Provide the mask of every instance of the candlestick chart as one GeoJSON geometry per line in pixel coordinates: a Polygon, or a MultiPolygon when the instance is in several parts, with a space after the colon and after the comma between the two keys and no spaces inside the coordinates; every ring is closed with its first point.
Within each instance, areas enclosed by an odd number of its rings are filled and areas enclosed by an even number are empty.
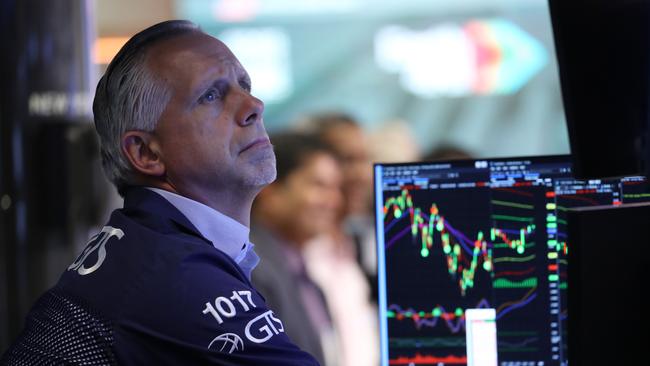
{"type": "MultiPolygon", "coordinates": [[[[508,327],[522,320],[518,310],[525,307],[540,307],[537,290],[540,270],[535,264],[539,254],[536,247],[540,217],[534,216],[534,200],[544,196],[544,188],[517,188],[513,192],[499,192],[484,186],[478,185],[472,188],[455,191],[404,189],[386,194],[382,210],[385,233],[386,265],[391,276],[386,280],[402,286],[389,286],[387,315],[395,343],[405,349],[418,343],[420,338],[447,339],[451,341],[435,343],[435,352],[412,354],[408,361],[416,363],[430,356],[438,360],[456,356],[456,362],[464,356],[465,309],[496,308],[497,322],[506,324],[500,335],[504,345],[526,343],[528,351],[535,352],[540,345],[537,325],[523,332],[515,326],[510,333],[508,327]],[[403,339],[413,339],[410,343],[403,339]]],[[[532,319],[526,319],[525,323],[530,324],[532,319]]]]}
{"type": "MultiPolygon", "coordinates": [[[[518,254],[522,254],[535,243],[527,243],[527,239],[535,230],[535,226],[532,222],[532,218],[524,218],[528,223],[514,230],[496,227],[489,227],[489,247],[483,231],[477,231],[475,239],[470,240],[466,234],[457,230],[445,217],[440,211],[436,203],[432,203],[428,210],[424,211],[419,207],[414,207],[412,197],[408,190],[403,189],[400,196],[388,198],[383,209],[385,220],[393,218],[385,229],[390,229],[395,223],[408,216],[409,226],[390,239],[387,244],[388,248],[406,234],[410,233],[411,239],[416,242],[420,252],[420,256],[424,258],[428,257],[435,242],[439,242],[446,259],[447,270],[451,278],[457,280],[461,295],[465,295],[468,288],[474,287],[474,279],[478,269],[493,274],[494,264],[493,252],[494,248],[510,249],[518,254]],[[512,234],[516,234],[516,238],[511,238],[512,234]],[[496,243],[497,239],[503,243],[496,243]]],[[[518,286],[504,279],[496,281],[497,287],[518,286]]],[[[525,205],[495,200],[491,202],[509,206],[520,207],[525,205]]],[[[526,261],[523,259],[511,259],[515,261],[526,261]]],[[[525,258],[534,259],[534,254],[525,258]]],[[[502,214],[502,218],[509,218],[502,214]]],[[[499,261],[506,260],[500,257],[499,261]]]]}

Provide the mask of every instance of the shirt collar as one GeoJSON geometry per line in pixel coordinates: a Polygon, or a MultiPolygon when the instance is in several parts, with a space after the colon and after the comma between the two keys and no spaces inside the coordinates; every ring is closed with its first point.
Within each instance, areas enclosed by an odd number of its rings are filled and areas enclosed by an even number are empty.
{"type": "Polygon", "coordinates": [[[201,203],[171,192],[156,188],[150,187],[145,187],[148,189],[159,194],[179,210],[196,228],[205,238],[212,242],[213,246],[226,254],[237,263],[241,262],[248,251],[253,248],[249,240],[250,229],[244,225],[233,219],[208,206],[201,203]]]}

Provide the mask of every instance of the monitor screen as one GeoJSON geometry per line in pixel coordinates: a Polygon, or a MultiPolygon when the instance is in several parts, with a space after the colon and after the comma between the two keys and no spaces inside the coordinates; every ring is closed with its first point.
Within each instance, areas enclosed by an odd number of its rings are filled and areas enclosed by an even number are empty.
{"type": "Polygon", "coordinates": [[[375,164],[375,184],[381,348],[382,365],[546,366],[567,364],[567,260],[571,245],[567,241],[567,210],[573,207],[611,205],[650,200],[650,191],[643,177],[628,177],[619,179],[579,181],[572,178],[570,156],[555,156],[386,164],[375,164]]]}

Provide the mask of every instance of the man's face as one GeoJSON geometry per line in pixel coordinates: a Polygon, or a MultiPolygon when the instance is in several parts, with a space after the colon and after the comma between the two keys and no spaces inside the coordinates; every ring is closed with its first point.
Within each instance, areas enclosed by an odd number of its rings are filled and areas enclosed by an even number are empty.
{"type": "Polygon", "coordinates": [[[166,178],[180,193],[196,199],[213,199],[215,194],[226,195],[256,191],[275,180],[275,157],[263,124],[262,114],[264,109],[263,103],[250,94],[251,82],[247,73],[236,58],[225,45],[216,39],[204,34],[187,34],[156,44],[148,54],[147,63],[153,73],[164,81],[171,91],[171,98],[160,119],[154,133],[160,144],[162,159],[165,164],[166,178]]]}
{"type": "Polygon", "coordinates": [[[330,143],[340,156],[344,179],[343,190],[346,201],[345,214],[366,214],[370,207],[371,199],[370,194],[372,191],[372,164],[370,161],[368,145],[364,134],[361,128],[351,125],[339,125],[328,130],[323,139],[330,143]]]}
{"type": "Polygon", "coordinates": [[[337,219],[337,215],[342,203],[341,183],[342,179],[340,168],[335,158],[326,153],[317,153],[306,158],[299,168],[289,174],[284,181],[275,183],[276,200],[281,207],[277,208],[284,221],[282,225],[286,230],[290,231],[289,235],[300,243],[321,234],[326,233],[333,229],[337,219]]]}

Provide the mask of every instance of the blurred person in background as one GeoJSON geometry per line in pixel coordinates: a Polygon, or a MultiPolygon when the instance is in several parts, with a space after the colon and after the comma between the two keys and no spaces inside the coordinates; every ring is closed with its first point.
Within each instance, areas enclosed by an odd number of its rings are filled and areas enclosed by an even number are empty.
{"type": "Polygon", "coordinates": [[[473,159],[473,154],[466,150],[458,146],[451,144],[445,143],[436,146],[423,156],[422,161],[443,161],[454,160],[473,159]]]}
{"type": "Polygon", "coordinates": [[[299,128],[310,132],[332,149],[341,163],[343,175],[342,190],[344,201],[336,217],[336,222],[331,231],[312,240],[305,246],[304,253],[308,270],[314,280],[323,289],[337,329],[341,345],[341,364],[346,366],[359,365],[378,365],[379,344],[377,311],[376,270],[374,223],[372,212],[372,170],[365,133],[359,123],[349,115],[340,113],[324,113],[315,115],[303,121],[299,128]]]}
{"type": "MultiPolygon", "coordinates": [[[[370,288],[364,274],[355,258],[353,245],[349,236],[344,234],[342,228],[335,226],[335,228],[308,241],[303,248],[304,259],[308,274],[323,291],[340,344],[339,365],[344,366],[375,366],[379,364],[379,339],[377,306],[370,296],[370,288]]],[[[336,223],[341,224],[337,219],[336,223]]]]}
{"type": "Polygon", "coordinates": [[[422,150],[416,138],[416,135],[408,121],[401,119],[392,119],[384,122],[379,126],[371,131],[368,138],[369,139],[370,155],[373,161],[384,163],[413,162],[418,161],[422,158],[422,150]]]}
{"type": "Polygon", "coordinates": [[[351,250],[366,278],[369,289],[369,298],[375,304],[377,300],[377,277],[376,250],[374,217],[372,210],[373,175],[368,136],[358,121],[350,115],[338,112],[324,112],[311,115],[299,122],[298,128],[314,134],[322,141],[332,148],[341,163],[343,174],[343,186],[344,204],[338,216],[340,232],[335,235],[339,237],[339,246],[345,251],[351,250]],[[350,243],[351,248],[344,248],[347,240],[340,240],[346,237],[350,243]]]}
{"type": "MultiPolygon", "coordinates": [[[[300,347],[314,355],[324,366],[339,365],[341,351],[332,317],[322,290],[311,277],[303,257],[303,251],[308,243],[318,237],[332,232],[342,203],[341,187],[342,175],[339,164],[331,150],[315,138],[298,133],[284,133],[270,137],[275,149],[277,165],[277,180],[261,191],[253,206],[251,239],[256,243],[256,250],[262,261],[253,273],[252,280],[270,306],[283,321],[286,333],[300,347]]],[[[345,291],[345,284],[341,284],[341,291],[345,291]]]]}

